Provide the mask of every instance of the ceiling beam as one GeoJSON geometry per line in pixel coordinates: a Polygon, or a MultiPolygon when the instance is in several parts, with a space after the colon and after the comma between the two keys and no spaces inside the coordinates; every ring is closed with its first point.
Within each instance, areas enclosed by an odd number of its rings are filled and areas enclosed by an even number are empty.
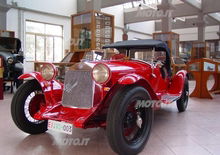
{"type": "Polygon", "coordinates": [[[220,0],[203,0],[203,9],[202,10],[204,14],[212,13],[219,12],[220,12],[220,0]]]}
{"type": "MultiPolygon", "coordinates": [[[[102,6],[101,4],[102,8],[104,8],[109,7],[122,4],[134,1],[134,0],[101,0],[102,2],[102,6]]],[[[138,0],[135,0],[136,1],[138,0]]]]}
{"type": "MultiPolygon", "coordinates": [[[[190,19],[186,19],[186,21],[182,21],[178,20],[176,22],[172,23],[172,29],[177,29],[192,28],[196,28],[198,27],[197,22],[198,24],[198,18],[192,18],[190,19]]],[[[205,19],[206,26],[214,26],[220,24],[215,20],[213,19],[208,16],[206,16],[205,19]]],[[[162,27],[161,21],[156,21],[155,24],[155,31],[161,31],[162,27]]]]}
{"type": "Polygon", "coordinates": [[[202,3],[197,2],[199,1],[191,0],[181,0],[187,4],[192,6],[200,10],[202,12],[200,13],[207,14],[208,14],[208,16],[214,20],[217,20],[215,21],[220,22],[219,17],[217,17],[218,15],[213,14],[215,13],[210,14],[204,12],[204,8],[206,8],[206,4],[205,1],[207,0],[202,0],[202,3]]]}
{"type": "Polygon", "coordinates": [[[202,9],[202,5],[199,1],[195,0],[181,0],[181,1],[190,5],[199,9],[202,9]]]}
{"type": "MultiPolygon", "coordinates": [[[[155,20],[159,20],[163,17],[169,15],[169,12],[162,12],[161,10],[147,9],[143,9],[137,8],[137,10],[135,11],[129,12],[125,12],[124,17],[125,20],[125,24],[140,22],[155,20]]],[[[178,4],[174,6],[173,10],[170,10],[171,13],[172,11],[172,17],[174,18],[176,17],[191,16],[195,15],[199,13],[199,10],[192,6],[185,4],[178,4]]]]}

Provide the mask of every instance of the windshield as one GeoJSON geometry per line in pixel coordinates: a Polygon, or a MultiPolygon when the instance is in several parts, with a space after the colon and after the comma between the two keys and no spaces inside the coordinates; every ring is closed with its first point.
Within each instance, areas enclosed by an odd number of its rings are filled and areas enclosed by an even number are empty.
{"type": "Polygon", "coordinates": [[[165,61],[166,59],[166,53],[163,51],[157,51],[153,52],[153,50],[149,49],[133,49],[131,50],[130,51],[130,58],[138,60],[146,61],[147,62],[151,62],[152,60],[155,61],[165,61]]]}
{"type": "Polygon", "coordinates": [[[109,49],[106,49],[102,50],[95,50],[87,52],[86,53],[83,58],[82,60],[85,61],[85,60],[88,61],[94,61],[107,60],[111,60],[111,59],[114,55],[118,54],[118,51],[117,50],[109,49]]]}
{"type": "Polygon", "coordinates": [[[91,51],[86,53],[83,58],[82,61],[93,61],[108,60],[112,60],[127,59],[131,59],[140,60],[148,62],[157,61],[165,62],[166,60],[166,52],[164,51],[155,51],[153,56],[153,50],[149,49],[134,49],[130,50],[129,55],[129,57],[126,57],[126,50],[124,49],[116,50],[118,49],[102,49],[104,50],[95,51],[97,50],[91,51]]]}

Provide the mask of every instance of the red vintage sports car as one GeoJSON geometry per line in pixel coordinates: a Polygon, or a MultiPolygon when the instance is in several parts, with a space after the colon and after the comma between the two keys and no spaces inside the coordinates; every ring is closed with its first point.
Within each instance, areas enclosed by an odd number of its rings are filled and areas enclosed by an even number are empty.
{"type": "Polygon", "coordinates": [[[97,52],[96,61],[90,61],[82,60],[82,62],[76,64],[67,71],[65,75],[65,81],[62,83],[56,80],[57,70],[54,65],[49,63],[44,65],[40,72],[34,72],[20,76],[19,79],[27,80],[17,91],[13,98],[11,108],[12,117],[16,125],[23,131],[30,134],[38,134],[43,133],[50,129],[64,133],[71,134],[74,126],[78,128],[88,128],[101,127],[106,128],[107,135],[110,145],[115,152],[119,154],[136,154],[142,151],[149,138],[153,121],[153,116],[154,106],[137,106],[137,101],[160,101],[165,104],[168,104],[176,101],[179,112],[185,111],[187,107],[189,91],[188,84],[187,72],[183,70],[179,71],[176,75],[172,75],[170,60],[170,51],[165,42],[154,40],[131,40],[127,41],[118,42],[103,47],[104,52],[97,52]]]}

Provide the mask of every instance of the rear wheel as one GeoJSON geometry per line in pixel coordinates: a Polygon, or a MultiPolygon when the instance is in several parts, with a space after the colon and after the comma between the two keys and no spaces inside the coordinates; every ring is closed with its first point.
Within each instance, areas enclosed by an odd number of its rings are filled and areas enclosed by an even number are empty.
{"type": "Polygon", "coordinates": [[[128,87],[118,92],[113,98],[109,108],[107,119],[107,134],[109,143],[114,151],[119,154],[125,154],[130,155],[137,154],[142,151],[149,138],[153,121],[153,110],[151,107],[147,108],[136,108],[136,104],[138,100],[151,100],[147,90],[141,87],[133,86],[132,87],[128,87]]]}
{"type": "Polygon", "coordinates": [[[186,78],[184,84],[184,86],[181,97],[178,101],[177,99],[177,107],[179,112],[184,112],[187,108],[188,104],[189,92],[189,87],[188,78],[186,78]]]}
{"type": "Polygon", "coordinates": [[[17,126],[18,128],[27,133],[32,134],[38,134],[43,133],[48,130],[47,129],[47,121],[43,120],[38,120],[34,119],[34,115],[40,110],[41,106],[45,106],[45,100],[44,95],[41,88],[39,84],[36,80],[30,80],[32,81],[28,81],[19,87],[19,88],[16,92],[13,98],[11,106],[11,113],[13,120],[17,126]]]}

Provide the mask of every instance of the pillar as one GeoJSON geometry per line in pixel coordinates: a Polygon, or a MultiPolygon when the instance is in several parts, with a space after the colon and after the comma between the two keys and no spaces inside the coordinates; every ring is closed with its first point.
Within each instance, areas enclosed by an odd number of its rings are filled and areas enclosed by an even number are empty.
{"type": "Polygon", "coordinates": [[[7,26],[6,21],[7,23],[7,11],[10,9],[7,5],[6,0],[0,0],[0,29],[2,30],[6,30],[7,26]]]}
{"type": "Polygon", "coordinates": [[[198,41],[200,42],[204,42],[205,40],[205,25],[204,18],[204,14],[200,13],[198,16],[198,24],[197,22],[198,30],[198,41]]]}
{"type": "Polygon", "coordinates": [[[163,16],[161,20],[162,20],[162,32],[171,32],[172,30],[172,15],[170,13],[172,12],[168,13],[166,12],[169,11],[170,11],[170,7],[172,4],[172,0],[162,0],[161,6],[160,7],[163,12],[164,15],[163,16]]]}
{"type": "Polygon", "coordinates": [[[81,12],[89,11],[93,10],[100,11],[101,9],[102,0],[77,0],[77,11],[78,13],[81,12]]]}

